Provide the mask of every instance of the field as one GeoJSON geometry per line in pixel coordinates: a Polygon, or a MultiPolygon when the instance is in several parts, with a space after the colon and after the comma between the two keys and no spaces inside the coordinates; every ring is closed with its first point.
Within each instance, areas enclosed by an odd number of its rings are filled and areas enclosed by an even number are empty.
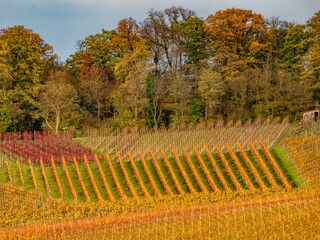
{"type": "Polygon", "coordinates": [[[176,149],[179,156],[183,154],[182,148],[183,146],[190,152],[194,145],[201,151],[204,151],[203,146],[205,143],[211,150],[216,143],[221,146],[222,151],[227,151],[226,144],[228,141],[233,149],[237,146],[236,142],[239,141],[246,150],[250,149],[249,142],[249,138],[254,145],[258,145],[258,141],[262,138],[268,148],[273,146],[277,139],[281,136],[288,126],[288,118],[280,122],[278,118],[273,120],[267,119],[266,120],[258,119],[254,122],[250,120],[243,124],[239,121],[234,123],[231,121],[224,125],[224,123],[219,121],[215,123],[212,122],[205,126],[201,124],[195,126],[191,125],[187,127],[185,126],[180,126],[176,128],[168,129],[164,128],[144,129],[129,132],[125,131],[119,132],[118,131],[112,132],[108,129],[87,130],[82,138],[75,138],[74,141],[91,148],[96,152],[102,154],[108,153],[116,158],[117,151],[123,156],[127,155],[128,151],[134,153],[133,158],[138,157],[138,152],[141,151],[144,157],[148,157],[148,152],[150,148],[156,150],[154,155],[158,158],[162,158],[160,151],[161,147],[166,154],[173,157],[170,148],[176,149]]]}
{"type": "Polygon", "coordinates": [[[292,136],[293,127],[285,121],[280,122],[259,121],[242,125],[234,124],[208,126],[188,131],[181,128],[177,130],[154,130],[150,132],[119,133],[114,135],[106,136],[107,131],[91,133],[80,139],[70,139],[66,133],[54,137],[48,134],[37,133],[36,137],[7,136],[2,138],[1,146],[0,177],[0,213],[2,217],[0,221],[0,239],[29,239],[33,237],[48,239],[64,238],[71,239],[163,239],[266,239],[271,237],[277,239],[316,239],[320,236],[319,187],[319,161],[318,146],[320,139],[316,136],[292,136]],[[49,159],[46,150],[48,137],[56,146],[58,157],[49,159]],[[26,145],[35,147],[28,150],[36,153],[43,158],[30,157],[21,150],[26,145]],[[79,149],[83,153],[72,157],[73,149],[79,149]],[[102,156],[101,151],[108,146],[112,148],[102,156]],[[170,148],[166,139],[171,139],[172,147],[170,148]]]}

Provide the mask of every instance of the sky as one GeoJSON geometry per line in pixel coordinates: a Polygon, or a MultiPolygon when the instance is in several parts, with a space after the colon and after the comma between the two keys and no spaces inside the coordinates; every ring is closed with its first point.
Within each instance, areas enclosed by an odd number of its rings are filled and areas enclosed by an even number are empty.
{"type": "Polygon", "coordinates": [[[10,27],[17,25],[22,25],[33,30],[40,35],[45,42],[53,46],[54,50],[60,57],[61,61],[65,61],[68,57],[76,51],[76,44],[78,40],[82,40],[89,35],[99,33],[103,28],[107,30],[115,29],[119,21],[124,18],[132,17],[139,22],[146,18],[148,10],[152,8],[156,10],[163,10],[172,6],[181,6],[195,11],[199,17],[205,18],[210,15],[220,10],[224,10],[232,7],[244,9],[259,13],[268,18],[272,16],[280,17],[281,20],[293,21],[297,23],[305,23],[316,12],[320,10],[320,0],[156,0],[79,0],[0,0],[0,29],[10,27]]]}

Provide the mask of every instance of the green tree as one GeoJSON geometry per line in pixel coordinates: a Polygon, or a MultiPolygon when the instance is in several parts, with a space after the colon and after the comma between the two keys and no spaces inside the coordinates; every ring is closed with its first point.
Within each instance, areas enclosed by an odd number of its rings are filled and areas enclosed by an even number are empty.
{"type": "Polygon", "coordinates": [[[148,105],[146,108],[147,115],[146,120],[146,125],[149,127],[157,126],[157,115],[156,111],[157,105],[156,100],[157,102],[156,96],[154,82],[154,77],[152,73],[150,72],[149,72],[146,78],[146,96],[148,100],[148,105]]]}
{"type": "Polygon", "coordinates": [[[190,17],[184,21],[180,21],[178,24],[179,31],[183,39],[184,50],[187,58],[186,63],[193,64],[197,65],[200,61],[205,59],[208,57],[207,50],[208,37],[207,32],[204,25],[204,21],[197,17],[190,17]]]}
{"type": "Polygon", "coordinates": [[[201,99],[197,98],[192,98],[190,104],[191,105],[190,108],[191,108],[190,113],[190,121],[193,123],[198,123],[200,120],[203,114],[202,112],[201,99]]]}
{"type": "Polygon", "coordinates": [[[288,31],[284,39],[284,45],[281,51],[281,61],[284,65],[284,67],[288,72],[292,72],[295,79],[298,79],[300,76],[300,74],[303,70],[302,60],[307,54],[313,42],[312,33],[306,29],[306,25],[298,25],[300,24],[289,27],[288,31]]]}
{"type": "Polygon", "coordinates": [[[4,100],[2,104],[1,103],[0,114],[0,131],[1,133],[10,132],[12,127],[12,123],[11,110],[10,102],[8,100],[4,100]]]}
{"type": "MultiPolygon", "coordinates": [[[[151,52],[147,48],[145,41],[141,37],[139,33],[139,28],[135,20],[131,18],[127,19],[124,19],[120,21],[114,35],[112,42],[113,42],[114,50],[118,55],[115,67],[115,75],[121,92],[120,96],[124,94],[131,99],[126,102],[133,113],[134,119],[137,125],[138,125],[141,119],[145,119],[144,114],[144,109],[146,104],[145,87],[145,80],[151,66],[150,65],[151,52]]],[[[121,112],[117,108],[116,111],[121,112]]]]}
{"type": "Polygon", "coordinates": [[[200,76],[200,81],[199,79],[198,86],[199,94],[203,100],[204,102],[205,107],[205,111],[204,116],[206,120],[210,119],[214,119],[213,118],[216,113],[221,113],[218,108],[222,97],[225,92],[225,85],[222,76],[219,72],[214,71],[212,68],[209,68],[204,70],[200,76]]]}
{"type": "Polygon", "coordinates": [[[37,106],[37,100],[39,93],[39,87],[47,73],[48,69],[55,65],[55,60],[57,56],[54,54],[51,46],[45,43],[41,37],[30,29],[28,29],[23,26],[15,26],[0,30],[0,52],[6,51],[2,56],[3,63],[8,67],[10,74],[10,78],[7,78],[6,83],[4,84],[7,96],[11,102],[12,110],[12,116],[13,126],[15,131],[31,130],[39,128],[41,125],[41,121],[39,117],[37,106]]]}
{"type": "Polygon", "coordinates": [[[113,116],[112,107],[110,103],[112,100],[111,96],[113,91],[117,88],[117,84],[115,80],[114,71],[117,55],[114,50],[112,40],[115,30],[109,31],[102,29],[102,32],[97,34],[91,35],[85,38],[85,40],[78,42],[78,49],[66,62],[66,68],[68,73],[74,78],[73,83],[76,89],[78,98],[77,103],[82,112],[86,115],[87,124],[98,124],[106,118],[113,116]]]}
{"type": "Polygon", "coordinates": [[[308,81],[312,81],[316,100],[320,103],[320,11],[318,11],[308,20],[306,25],[308,30],[311,32],[313,39],[313,44],[310,48],[308,54],[304,59],[304,70],[303,75],[304,79],[308,81]]]}

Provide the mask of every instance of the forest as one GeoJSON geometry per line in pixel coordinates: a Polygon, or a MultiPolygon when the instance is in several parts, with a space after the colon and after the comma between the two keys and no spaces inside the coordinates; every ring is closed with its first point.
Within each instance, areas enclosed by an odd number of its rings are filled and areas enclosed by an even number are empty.
{"type": "Polygon", "coordinates": [[[316,12],[303,25],[283,20],[278,17],[267,18],[250,10],[232,8],[218,11],[204,18],[198,16],[193,10],[173,6],[162,11],[152,9],[148,11],[144,20],[140,22],[130,17],[120,20],[115,29],[105,30],[78,41],[76,51],[63,63],[54,51],[54,47],[45,42],[38,33],[22,25],[0,29],[0,133],[47,130],[55,132],[66,130],[81,132],[89,128],[106,127],[113,129],[153,127],[186,125],[219,120],[228,121],[235,121],[270,117],[282,119],[289,116],[290,121],[300,121],[301,112],[319,107],[320,93],[320,11],[316,12]]]}

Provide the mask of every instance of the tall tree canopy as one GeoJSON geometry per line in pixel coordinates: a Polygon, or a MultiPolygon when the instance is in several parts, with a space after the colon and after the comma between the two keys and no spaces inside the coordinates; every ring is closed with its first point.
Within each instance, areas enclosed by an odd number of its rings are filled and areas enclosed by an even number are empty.
{"type": "Polygon", "coordinates": [[[0,30],[0,132],[51,128],[56,132],[67,125],[79,128],[106,126],[116,128],[124,128],[172,126],[220,119],[231,120],[245,120],[251,118],[284,117],[289,115],[291,120],[300,120],[301,112],[317,107],[320,101],[320,11],[316,12],[305,24],[298,24],[282,20],[278,17],[265,18],[261,15],[250,10],[232,8],[215,12],[202,19],[193,10],[174,6],[163,10],[151,9],[139,24],[134,18],[123,18],[115,28],[90,35],[77,42],[77,50],[67,59],[65,64],[58,63],[51,47],[36,33],[22,25],[0,30]]]}
{"type": "Polygon", "coordinates": [[[238,72],[244,69],[242,68],[258,66],[266,60],[269,43],[270,32],[266,25],[266,21],[261,14],[257,14],[249,10],[236,9],[232,8],[223,11],[219,11],[214,14],[207,17],[205,22],[211,40],[209,46],[214,57],[215,57],[215,61],[220,63],[221,69],[225,68],[223,71],[227,73],[227,75],[232,75],[234,71],[238,72]]]}
{"type": "Polygon", "coordinates": [[[23,26],[15,26],[0,30],[0,48],[2,64],[6,64],[7,77],[3,78],[3,91],[6,91],[6,98],[9,100],[12,111],[12,119],[13,129],[17,131],[39,129],[41,124],[41,120],[39,117],[37,105],[37,101],[39,93],[39,87],[43,80],[49,68],[53,67],[56,56],[53,52],[52,47],[46,43],[38,34],[23,26]]]}

